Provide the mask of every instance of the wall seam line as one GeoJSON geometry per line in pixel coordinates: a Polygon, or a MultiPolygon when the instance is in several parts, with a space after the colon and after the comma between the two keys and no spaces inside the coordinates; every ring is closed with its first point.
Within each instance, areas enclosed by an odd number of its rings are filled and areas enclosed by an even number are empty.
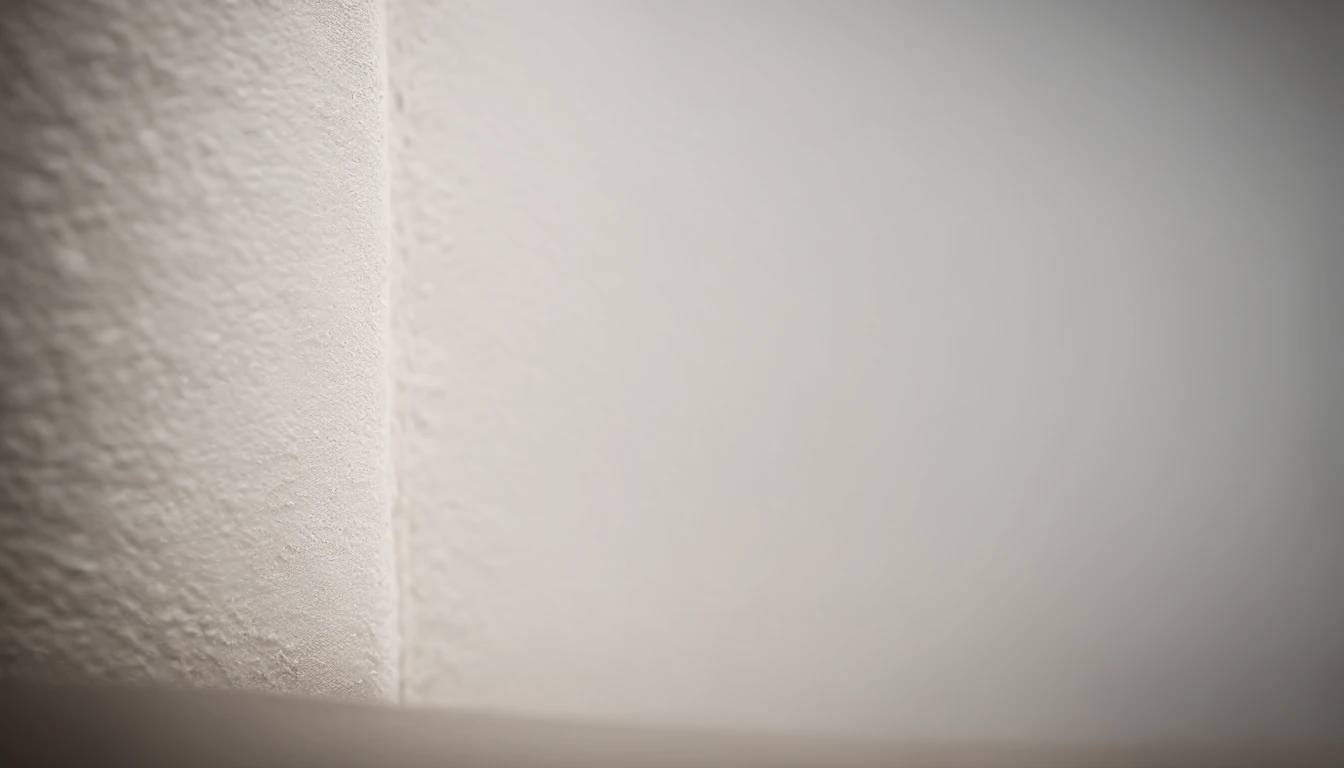
{"type": "Polygon", "coordinates": [[[405,663],[404,620],[406,587],[403,563],[404,536],[401,529],[397,456],[397,403],[399,354],[396,343],[395,321],[397,286],[401,276],[393,186],[395,181],[396,103],[392,71],[391,0],[381,0],[380,52],[382,72],[383,162],[383,182],[382,199],[386,221],[386,263],[384,293],[384,360],[387,390],[385,447],[387,503],[393,593],[393,652],[392,667],[394,676],[392,692],[395,704],[403,703],[405,696],[405,663]]]}

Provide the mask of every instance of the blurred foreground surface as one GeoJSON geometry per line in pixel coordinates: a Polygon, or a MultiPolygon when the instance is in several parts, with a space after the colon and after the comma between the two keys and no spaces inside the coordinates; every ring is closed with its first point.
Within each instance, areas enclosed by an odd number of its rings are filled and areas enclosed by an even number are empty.
{"type": "Polygon", "coordinates": [[[699,768],[711,766],[935,766],[1106,767],[1323,766],[1344,764],[1344,749],[1297,747],[1054,746],[950,744],[905,745],[847,740],[830,740],[787,734],[713,732],[460,712],[401,709],[229,693],[168,693],[140,690],[44,689],[11,687],[0,690],[0,765],[279,766],[457,766],[461,768],[648,766],[699,768]]]}

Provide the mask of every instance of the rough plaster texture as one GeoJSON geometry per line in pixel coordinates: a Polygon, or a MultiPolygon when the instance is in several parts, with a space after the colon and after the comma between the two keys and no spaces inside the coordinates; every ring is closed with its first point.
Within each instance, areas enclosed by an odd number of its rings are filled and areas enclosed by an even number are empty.
{"type": "Polygon", "coordinates": [[[389,15],[394,112],[396,409],[405,701],[650,719],[872,731],[900,735],[1033,739],[1290,738],[1344,733],[1344,489],[1340,486],[1344,379],[1340,378],[1339,28],[1323,5],[1053,4],[446,3],[398,0],[389,15]]]}
{"type": "Polygon", "coordinates": [[[390,699],[397,692],[395,599],[387,488],[385,81],[380,2],[99,2],[15,2],[0,7],[0,486],[0,676],[52,679],[72,677],[390,699]]]}

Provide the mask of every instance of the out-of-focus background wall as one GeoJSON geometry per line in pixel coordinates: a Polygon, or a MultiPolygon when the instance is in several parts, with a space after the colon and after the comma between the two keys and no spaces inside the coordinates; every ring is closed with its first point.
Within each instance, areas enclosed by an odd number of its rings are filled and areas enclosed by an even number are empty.
{"type": "Polygon", "coordinates": [[[1035,739],[1290,738],[1337,733],[1344,714],[1344,381],[1341,377],[1340,29],[1324,4],[439,2],[402,0],[391,6],[396,450],[405,701],[655,719],[944,737],[1035,739]]]}

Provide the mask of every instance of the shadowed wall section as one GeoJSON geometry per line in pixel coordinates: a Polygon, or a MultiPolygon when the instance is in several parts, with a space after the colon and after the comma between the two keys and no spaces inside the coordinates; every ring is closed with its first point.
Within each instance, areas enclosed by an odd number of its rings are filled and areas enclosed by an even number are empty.
{"type": "Polygon", "coordinates": [[[395,303],[405,700],[669,721],[866,731],[892,737],[1119,741],[1325,738],[1344,731],[1344,517],[1340,298],[1340,25],[1327,3],[1063,3],[441,2],[398,0],[391,5],[397,255],[404,268],[395,303]]]}

